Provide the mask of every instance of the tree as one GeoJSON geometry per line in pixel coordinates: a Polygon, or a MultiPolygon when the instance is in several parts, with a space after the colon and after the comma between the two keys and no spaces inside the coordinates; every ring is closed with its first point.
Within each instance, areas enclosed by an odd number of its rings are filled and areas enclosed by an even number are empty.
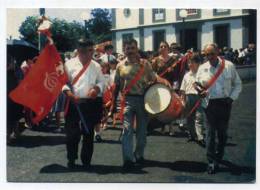
{"type": "MultiPolygon", "coordinates": [[[[52,23],[51,31],[52,35],[52,37],[55,43],[58,50],[63,52],[67,51],[71,51],[75,49],[76,47],[77,40],[83,36],[84,36],[84,27],[79,23],[75,21],[71,22],[69,22],[55,18],[56,19],[50,19],[52,23]]],[[[23,39],[37,46],[38,42],[37,25],[37,17],[30,16],[26,18],[26,19],[21,25],[19,29],[19,31],[23,37],[23,39]]]]}
{"type": "Polygon", "coordinates": [[[38,42],[37,30],[36,26],[38,18],[35,16],[30,16],[26,18],[26,19],[21,25],[19,29],[19,31],[23,37],[23,39],[37,46],[38,42]]]}
{"type": "Polygon", "coordinates": [[[91,38],[97,43],[100,43],[112,39],[111,29],[112,23],[111,25],[112,19],[111,14],[108,9],[93,9],[91,12],[92,17],[87,23],[88,28],[90,33],[91,38]]]}
{"type": "Polygon", "coordinates": [[[67,51],[71,51],[75,49],[77,44],[78,39],[80,39],[83,35],[84,37],[84,28],[81,24],[74,21],[70,23],[64,20],[60,20],[56,18],[52,20],[52,25],[51,32],[53,36],[53,39],[55,43],[58,50],[63,52],[67,51]]]}
{"type": "MultiPolygon", "coordinates": [[[[53,23],[51,29],[52,36],[58,50],[63,52],[67,51],[71,51],[76,48],[76,44],[78,39],[84,36],[85,32],[84,26],[80,23],[75,21],[71,22],[68,22],[64,20],[55,18],[54,19],[50,18],[51,22],[53,23]]],[[[110,40],[112,39],[111,28],[111,14],[108,9],[93,9],[91,12],[92,18],[86,23],[90,33],[90,37],[95,43],[99,43],[110,40]]],[[[30,16],[20,25],[19,31],[23,37],[23,39],[37,46],[38,42],[37,25],[38,16],[30,16]]]]}

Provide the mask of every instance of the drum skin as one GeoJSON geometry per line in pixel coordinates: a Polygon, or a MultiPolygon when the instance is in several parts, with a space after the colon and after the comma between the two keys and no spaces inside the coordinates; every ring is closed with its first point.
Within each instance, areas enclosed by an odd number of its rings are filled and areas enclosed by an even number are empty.
{"type": "Polygon", "coordinates": [[[154,117],[163,122],[169,122],[175,120],[175,119],[180,117],[184,109],[181,99],[173,90],[162,84],[158,83],[156,83],[149,87],[146,92],[144,98],[145,106],[145,110],[154,117]],[[161,103],[162,99],[165,102],[162,102],[167,104],[168,105],[164,105],[162,110],[158,109],[154,112],[150,110],[147,106],[147,104],[159,105],[163,104],[161,103]],[[168,91],[168,95],[167,93],[162,93],[162,91],[168,91]],[[154,97],[155,95],[158,96],[162,96],[160,97],[154,97]],[[150,97],[153,96],[152,98],[150,97]]]}

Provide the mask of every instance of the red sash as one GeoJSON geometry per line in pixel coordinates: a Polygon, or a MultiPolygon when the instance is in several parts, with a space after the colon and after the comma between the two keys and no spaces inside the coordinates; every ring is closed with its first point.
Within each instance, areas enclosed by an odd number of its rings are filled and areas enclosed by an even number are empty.
{"type": "Polygon", "coordinates": [[[120,119],[122,123],[124,119],[124,115],[125,101],[125,97],[128,92],[129,94],[129,92],[131,89],[140,79],[144,72],[144,67],[141,63],[141,65],[140,69],[135,76],[130,82],[127,87],[123,90],[121,95],[122,97],[121,96],[121,101],[120,118],[120,119]]]}
{"type": "MultiPolygon", "coordinates": [[[[86,63],[83,67],[73,80],[71,84],[73,86],[79,79],[82,75],[87,69],[90,64],[89,62],[87,65],[86,63]]],[[[68,111],[70,99],[68,98],[67,97],[64,111],[64,115],[66,116],[68,111]]]]}
{"type": "Polygon", "coordinates": [[[186,55],[181,58],[172,65],[165,69],[159,76],[162,77],[168,72],[169,72],[170,67],[171,68],[174,69],[177,65],[181,64],[180,68],[180,72],[182,72],[185,67],[184,66],[184,65],[192,54],[193,53],[187,53],[186,55]]]}
{"type": "MultiPolygon", "coordinates": [[[[216,81],[220,75],[223,71],[225,67],[225,62],[224,58],[221,58],[221,64],[219,69],[218,70],[207,83],[204,88],[206,90],[210,88],[216,81]]],[[[191,111],[189,113],[187,117],[189,117],[198,107],[201,103],[201,99],[199,99],[195,104],[191,111]]]]}

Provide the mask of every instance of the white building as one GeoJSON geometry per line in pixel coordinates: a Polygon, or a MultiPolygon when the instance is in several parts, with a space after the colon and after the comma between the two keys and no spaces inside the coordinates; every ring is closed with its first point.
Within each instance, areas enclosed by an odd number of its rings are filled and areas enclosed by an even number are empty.
{"type": "Polygon", "coordinates": [[[180,9],[112,9],[112,25],[113,43],[115,51],[122,54],[123,41],[129,38],[133,38],[137,40],[139,45],[139,48],[145,51],[158,49],[160,41],[165,40],[170,44],[176,42],[182,45],[186,49],[190,48],[201,49],[208,43],[213,42],[217,43],[220,47],[231,47],[234,49],[245,47],[250,41],[255,43],[256,27],[256,12],[253,10],[243,9],[186,9],[187,17],[183,19],[180,16],[180,9]]]}

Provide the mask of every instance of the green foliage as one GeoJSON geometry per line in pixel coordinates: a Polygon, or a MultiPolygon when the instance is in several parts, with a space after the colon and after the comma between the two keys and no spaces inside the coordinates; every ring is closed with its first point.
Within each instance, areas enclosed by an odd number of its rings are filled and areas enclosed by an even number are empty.
{"type": "MultiPolygon", "coordinates": [[[[50,19],[52,23],[51,31],[53,39],[55,43],[58,50],[63,52],[67,51],[71,51],[75,49],[76,47],[77,40],[83,36],[84,36],[85,32],[84,31],[84,27],[79,23],[75,21],[71,22],[69,22],[55,18],[56,19],[50,19]]],[[[26,18],[26,19],[21,25],[19,31],[23,37],[23,39],[37,46],[38,42],[37,25],[37,17],[30,16],[26,18]]]]}
{"type": "MultiPolygon", "coordinates": [[[[62,52],[73,51],[76,47],[77,40],[85,35],[85,29],[84,24],[74,21],[69,23],[68,21],[55,18],[54,19],[50,19],[52,23],[51,31],[53,39],[55,43],[58,50],[62,52]]],[[[90,38],[96,43],[99,43],[113,39],[110,31],[111,27],[111,15],[108,9],[93,9],[91,12],[92,17],[86,24],[88,28],[90,38]]],[[[23,37],[23,39],[37,46],[38,42],[37,26],[37,22],[38,16],[30,16],[20,25],[19,31],[23,37]]]]}
{"type": "Polygon", "coordinates": [[[113,39],[112,38],[111,31],[111,24],[112,20],[111,15],[108,9],[93,9],[91,12],[92,17],[87,23],[88,28],[90,33],[90,36],[96,41],[94,42],[98,43],[113,39]]]}
{"type": "Polygon", "coordinates": [[[35,16],[30,16],[26,18],[26,19],[21,25],[19,29],[19,31],[23,37],[23,39],[37,46],[38,42],[37,27],[36,29],[37,19],[39,19],[35,16]]]}
{"type": "Polygon", "coordinates": [[[63,52],[67,51],[71,51],[75,49],[76,48],[77,40],[84,36],[84,27],[79,23],[74,21],[70,23],[64,20],[60,20],[56,18],[56,19],[51,20],[53,24],[52,25],[51,32],[53,36],[53,39],[55,43],[58,50],[63,52]]]}

